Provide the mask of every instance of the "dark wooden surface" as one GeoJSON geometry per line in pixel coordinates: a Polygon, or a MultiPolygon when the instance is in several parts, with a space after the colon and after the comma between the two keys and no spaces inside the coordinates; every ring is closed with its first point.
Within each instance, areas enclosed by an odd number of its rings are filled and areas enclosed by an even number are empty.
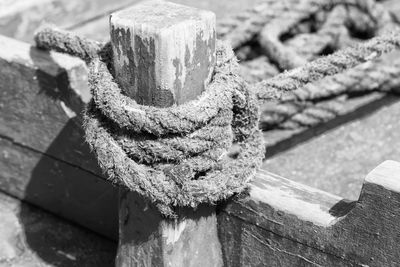
{"type": "Polygon", "coordinates": [[[338,197],[291,181],[266,172],[260,172],[251,186],[248,194],[231,202],[220,212],[219,223],[219,234],[224,250],[224,257],[226,266],[396,266],[400,264],[399,234],[400,228],[398,223],[400,218],[400,163],[392,161],[386,161],[373,170],[365,179],[359,199],[353,202],[338,197]]]}
{"type": "Polygon", "coordinates": [[[0,266],[5,267],[49,267],[53,266],[62,267],[74,267],[88,266],[109,267],[114,265],[114,257],[116,249],[116,243],[112,242],[93,233],[70,223],[56,216],[49,214],[38,208],[28,204],[24,203],[4,194],[0,193],[0,266]]]}
{"type": "Polygon", "coordinates": [[[108,236],[116,238],[117,229],[117,190],[105,181],[95,159],[84,140],[80,117],[84,103],[89,97],[87,85],[86,68],[82,61],[65,55],[38,50],[25,43],[0,36],[0,128],[1,156],[0,189],[17,197],[26,200],[108,236]]]}

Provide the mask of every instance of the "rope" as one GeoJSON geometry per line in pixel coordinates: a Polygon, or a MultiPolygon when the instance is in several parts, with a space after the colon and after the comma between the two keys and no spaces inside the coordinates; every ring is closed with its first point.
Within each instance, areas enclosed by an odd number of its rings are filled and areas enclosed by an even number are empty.
{"type": "MultiPolygon", "coordinates": [[[[84,115],[86,139],[95,153],[109,180],[139,193],[153,201],[164,215],[174,217],[176,207],[183,206],[197,207],[201,203],[215,203],[242,191],[260,164],[264,154],[261,134],[257,127],[260,122],[261,129],[310,127],[340,115],[347,95],[363,93],[378,90],[388,92],[400,85],[399,33],[386,34],[393,25],[386,27],[380,22],[388,20],[387,13],[378,9],[373,1],[364,2],[355,0],[339,1],[323,1],[297,0],[295,7],[291,10],[297,14],[290,19],[289,13],[283,16],[273,15],[264,7],[273,5],[285,11],[284,2],[270,0],[263,3],[262,9],[252,9],[267,15],[267,24],[259,27],[258,40],[270,40],[265,43],[259,42],[264,52],[270,49],[276,51],[275,58],[268,51],[264,57],[245,62],[239,70],[236,58],[227,44],[218,43],[217,62],[213,78],[206,90],[197,100],[176,107],[160,108],[139,105],[132,99],[122,94],[120,89],[113,79],[110,44],[93,42],[68,33],[52,29],[45,29],[38,32],[35,37],[38,47],[55,50],[81,57],[90,65],[89,82],[93,98],[84,115]],[[358,27],[360,32],[383,32],[383,35],[357,45],[308,62],[323,52],[326,46],[339,47],[348,34],[348,27],[358,27]],[[313,24],[301,23],[294,28],[294,24],[311,16],[321,28],[314,37],[307,33],[313,24]],[[251,68],[252,79],[259,81],[250,88],[237,72],[242,72],[251,68]],[[283,43],[279,37],[286,32],[298,33],[294,40],[283,43]],[[318,39],[310,49],[295,43],[304,40],[318,39]],[[228,151],[237,142],[240,151],[233,156],[228,151]],[[259,120],[258,104],[267,103],[259,120]],[[302,66],[279,74],[279,69],[298,66],[302,66]],[[266,75],[272,78],[262,80],[266,75]],[[272,32],[265,29],[277,29],[272,32]]],[[[247,23],[249,18],[239,16],[238,20],[247,23]]],[[[246,32],[245,36],[255,33],[254,29],[246,32]]],[[[236,25],[233,29],[238,29],[243,25],[236,25]]],[[[225,32],[227,36],[235,30],[225,32]]]]}
{"type": "MultiPolygon", "coordinates": [[[[307,62],[318,63],[318,59],[323,55],[348,47],[356,47],[364,39],[368,39],[378,35],[387,36],[390,31],[398,31],[399,26],[390,10],[386,9],[382,3],[372,0],[340,0],[334,1],[324,0],[315,2],[311,0],[302,0],[298,1],[263,1],[251,9],[220,22],[222,31],[219,35],[234,45],[237,54],[241,60],[241,73],[247,81],[252,82],[259,98],[265,100],[277,99],[279,103],[273,104],[268,101],[262,105],[262,113],[260,126],[264,131],[276,128],[310,127],[329,120],[339,115],[338,111],[344,104],[335,100],[338,95],[354,95],[355,88],[360,84],[354,76],[357,69],[349,71],[359,65],[372,59],[368,57],[368,53],[360,59],[354,58],[353,62],[343,62],[352,55],[342,55],[326,66],[316,66],[315,70],[322,72],[313,80],[305,80],[305,77],[312,77],[312,73],[301,73],[298,69],[307,70],[313,66],[307,66],[307,62]],[[274,77],[277,72],[298,68],[295,72],[285,73],[274,77]],[[335,72],[335,64],[344,65],[335,72]],[[302,96],[311,90],[312,94],[306,97],[302,96]],[[324,110],[323,105],[329,105],[328,111],[324,110]],[[283,12],[285,4],[288,10],[283,12]],[[244,38],[237,42],[239,36],[244,38]],[[333,76],[325,80],[325,76],[333,76]],[[261,21],[258,16],[263,16],[261,21]],[[329,70],[324,75],[324,70],[329,70]],[[299,83],[300,79],[305,83],[299,83]],[[345,81],[344,85],[339,83],[345,81]]],[[[391,77],[375,71],[374,78],[367,79],[371,84],[361,83],[359,91],[367,92],[379,89],[371,89],[372,84],[381,84],[391,77]]],[[[358,66],[359,72],[360,80],[363,75],[362,66],[358,66]]],[[[378,55],[384,54],[388,51],[380,51],[378,55]]],[[[375,64],[378,69],[382,62],[375,64]]],[[[394,83],[390,89],[397,88],[394,83]]],[[[324,62],[329,59],[322,58],[324,62]]]]}
{"type": "MultiPolygon", "coordinates": [[[[381,5],[376,4],[374,0],[365,0],[361,1],[355,0],[342,1],[342,5],[336,5],[329,14],[327,19],[321,30],[314,36],[313,42],[306,46],[307,51],[306,55],[311,54],[320,53],[324,48],[329,46],[337,48],[339,36],[346,30],[345,24],[349,24],[360,31],[369,32],[377,31],[383,25],[374,25],[389,20],[389,14],[385,11],[381,5]],[[359,23],[355,25],[362,13],[368,14],[368,19],[367,23],[359,23]],[[348,13],[354,13],[352,18],[348,13]],[[360,27],[367,28],[359,30],[360,27]],[[368,27],[369,23],[373,25],[368,27]]],[[[289,31],[292,27],[311,14],[297,13],[294,14],[290,13],[281,14],[267,23],[259,34],[259,44],[263,47],[266,54],[272,61],[277,63],[278,67],[283,70],[295,68],[303,65],[308,61],[295,50],[283,43],[280,39],[283,34],[289,31]]],[[[324,7],[326,8],[328,3],[323,6],[321,2],[320,10],[324,7]]]]}
{"type": "Polygon", "coordinates": [[[141,194],[155,203],[163,214],[172,217],[176,215],[174,209],[179,206],[197,207],[201,203],[214,203],[243,191],[249,181],[254,175],[264,156],[262,136],[257,127],[259,115],[257,101],[248,89],[247,85],[237,74],[238,65],[233,53],[227,45],[219,44],[217,51],[217,62],[213,79],[205,91],[198,99],[176,107],[160,108],[139,105],[132,99],[122,94],[108,67],[110,57],[104,57],[104,45],[87,46],[92,42],[81,42],[86,45],[71,50],[77,38],[64,38],[62,32],[52,35],[53,29],[48,29],[38,32],[35,39],[39,47],[49,49],[56,47],[58,51],[67,52],[84,58],[90,62],[89,83],[92,94],[92,100],[84,115],[84,125],[87,141],[96,155],[100,165],[106,173],[109,180],[141,194]],[[238,155],[230,156],[228,151],[235,142],[240,147],[238,155]]]}
{"type": "Polygon", "coordinates": [[[322,79],[325,77],[332,76],[355,67],[360,64],[374,59],[384,54],[399,48],[400,44],[400,33],[395,33],[375,38],[367,42],[354,47],[341,50],[331,55],[317,59],[316,60],[306,64],[302,67],[282,73],[270,79],[258,83],[254,85],[254,90],[256,91],[258,98],[263,100],[282,99],[287,100],[291,96],[287,96],[288,92],[292,92],[322,79]]]}

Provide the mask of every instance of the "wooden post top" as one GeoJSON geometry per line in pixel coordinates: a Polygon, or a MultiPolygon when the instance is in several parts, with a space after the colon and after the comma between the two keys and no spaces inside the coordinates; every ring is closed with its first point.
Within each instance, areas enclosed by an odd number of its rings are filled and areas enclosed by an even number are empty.
{"type": "Polygon", "coordinates": [[[204,89],[210,80],[215,62],[215,15],[211,12],[162,1],[148,1],[110,15],[111,42],[113,47],[115,72],[117,80],[127,95],[133,98],[140,104],[166,107],[176,104],[180,104],[196,98],[204,89]]]}

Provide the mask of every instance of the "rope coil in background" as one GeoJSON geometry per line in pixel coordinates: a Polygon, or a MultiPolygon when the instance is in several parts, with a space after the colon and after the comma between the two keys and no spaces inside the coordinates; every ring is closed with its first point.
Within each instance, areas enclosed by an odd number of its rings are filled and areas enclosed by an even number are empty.
{"type": "MultiPolygon", "coordinates": [[[[390,1],[360,0],[324,0],[320,1],[306,0],[288,0],[284,1],[261,1],[255,6],[250,9],[219,22],[219,37],[229,41],[233,46],[238,57],[241,61],[241,75],[261,92],[260,98],[279,97],[278,103],[266,103],[260,106],[262,111],[260,126],[264,131],[276,129],[288,129],[310,127],[332,119],[341,114],[341,110],[347,99],[374,91],[391,92],[399,87],[396,77],[397,62],[391,62],[389,57],[384,60],[377,60],[372,66],[367,65],[357,66],[363,62],[356,63],[351,68],[358,66],[355,70],[349,70],[328,79],[315,83],[311,82],[306,86],[297,85],[298,90],[282,98],[271,92],[270,83],[275,80],[282,82],[284,77],[276,74],[295,68],[305,66],[307,62],[314,61],[322,56],[347,47],[354,47],[368,39],[399,30],[398,17],[390,11],[396,10],[390,1]],[[362,79],[363,68],[365,73],[371,72],[371,76],[363,80],[362,85],[357,86],[362,79]],[[392,74],[390,78],[384,75],[385,70],[379,71],[380,68],[386,69],[391,68],[392,74]],[[381,89],[381,83],[389,84],[385,88],[381,89]],[[387,83],[387,79],[393,79],[392,83],[387,83]],[[390,9],[385,8],[388,1],[390,9]],[[357,72],[359,78],[354,78],[357,72]]],[[[288,90],[293,91],[287,86],[282,85],[278,92],[288,90]]],[[[287,80],[288,84],[293,87],[296,81],[287,80]]]]}

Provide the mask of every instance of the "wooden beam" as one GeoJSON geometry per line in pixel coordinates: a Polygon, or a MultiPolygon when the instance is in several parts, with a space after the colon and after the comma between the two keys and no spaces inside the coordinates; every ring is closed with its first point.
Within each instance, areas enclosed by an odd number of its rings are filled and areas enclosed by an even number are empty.
{"type": "Polygon", "coordinates": [[[400,265],[400,246],[398,240],[400,228],[398,223],[400,219],[400,163],[392,161],[386,161],[373,170],[366,178],[358,201],[352,202],[324,192],[291,181],[264,171],[259,172],[257,177],[252,184],[247,196],[229,203],[219,217],[219,232],[223,246],[226,266],[240,266],[244,264],[268,266],[394,266],[400,265]]]}
{"type": "MultiPolygon", "coordinates": [[[[114,67],[117,79],[127,94],[142,104],[164,107],[183,103],[199,96],[210,79],[215,61],[215,17],[213,13],[162,1],[151,1],[110,15],[111,39],[114,55],[114,67]]],[[[121,190],[120,209],[120,232],[119,247],[116,262],[117,266],[222,266],[222,259],[220,246],[217,236],[215,208],[203,206],[196,211],[184,209],[179,212],[179,218],[175,220],[165,219],[152,204],[134,193],[121,190]]]]}
{"type": "Polygon", "coordinates": [[[80,117],[84,104],[91,98],[87,84],[87,70],[84,62],[80,59],[54,52],[40,50],[28,44],[0,35],[0,140],[2,149],[0,153],[0,190],[27,201],[107,236],[116,238],[117,228],[117,190],[105,182],[96,159],[85,142],[80,117]],[[83,183],[86,189],[82,190],[83,183]]]}
{"type": "Polygon", "coordinates": [[[11,140],[0,137],[0,191],[1,191],[32,204],[52,213],[114,240],[118,240],[118,190],[106,181],[99,178],[91,173],[49,156],[17,144],[11,140]]]}
{"type": "Polygon", "coordinates": [[[20,144],[83,168],[101,176],[101,172],[94,157],[90,155],[88,145],[84,143],[83,131],[80,125],[80,115],[83,110],[85,103],[89,101],[91,97],[87,83],[87,70],[84,62],[80,59],[59,53],[40,50],[27,44],[4,36],[0,36],[0,87],[1,91],[0,106],[0,135],[7,137],[20,144]],[[50,144],[53,144],[53,149],[49,150],[50,144]],[[53,143],[57,139],[59,143],[53,143]]]}

